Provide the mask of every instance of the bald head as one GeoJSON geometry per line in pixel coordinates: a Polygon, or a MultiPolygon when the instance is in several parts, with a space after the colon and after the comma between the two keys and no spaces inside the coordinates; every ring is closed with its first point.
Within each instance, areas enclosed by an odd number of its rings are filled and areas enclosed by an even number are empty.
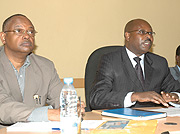
{"type": "Polygon", "coordinates": [[[12,59],[13,59],[15,56],[18,60],[20,56],[23,60],[26,59],[27,55],[31,53],[33,50],[35,46],[35,32],[36,34],[34,27],[29,19],[25,16],[21,14],[16,14],[14,15],[9,17],[4,21],[3,26],[3,32],[0,32],[0,36],[1,40],[4,45],[4,50],[7,56],[12,59]]]}
{"type": "MultiPolygon", "coordinates": [[[[148,24],[150,28],[151,26],[147,21],[146,21],[142,19],[135,19],[130,21],[126,24],[124,31],[124,36],[125,34],[125,33],[130,31],[137,30],[138,26],[139,27],[143,24],[148,24]]],[[[152,29],[153,28],[151,28],[151,29],[152,29]]]]}
{"type": "MultiPolygon", "coordinates": [[[[14,19],[16,17],[23,17],[30,21],[31,22],[25,15],[21,14],[15,14],[9,17],[3,22],[2,29],[3,32],[7,30],[9,25],[14,19]]],[[[33,25],[32,22],[31,24],[33,25]]]]}
{"type": "Polygon", "coordinates": [[[142,19],[136,19],[129,21],[126,25],[124,30],[125,44],[126,48],[132,52],[137,56],[141,56],[143,54],[147,53],[151,47],[153,43],[153,37],[154,33],[152,29],[152,28],[148,22],[142,19]]]}

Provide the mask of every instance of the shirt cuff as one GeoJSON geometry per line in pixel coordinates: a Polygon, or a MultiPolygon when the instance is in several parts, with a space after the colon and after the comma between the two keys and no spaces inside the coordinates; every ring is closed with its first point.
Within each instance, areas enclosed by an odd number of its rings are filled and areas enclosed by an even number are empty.
{"type": "Polygon", "coordinates": [[[180,100],[180,93],[178,92],[170,92],[172,93],[176,93],[178,96],[180,100]]]}
{"type": "Polygon", "coordinates": [[[135,104],[137,102],[131,102],[131,97],[134,92],[130,92],[125,96],[124,103],[124,107],[129,107],[135,104]]]}
{"type": "Polygon", "coordinates": [[[49,121],[48,118],[48,109],[53,109],[53,107],[51,106],[42,106],[44,107],[39,107],[33,110],[31,114],[30,115],[27,120],[33,122],[39,122],[43,121],[48,122],[49,121]]]}

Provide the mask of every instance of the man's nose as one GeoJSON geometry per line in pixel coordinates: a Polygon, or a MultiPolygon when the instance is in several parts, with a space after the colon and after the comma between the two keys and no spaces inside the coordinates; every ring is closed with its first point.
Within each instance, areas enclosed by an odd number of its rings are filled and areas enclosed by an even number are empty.
{"type": "Polygon", "coordinates": [[[153,40],[153,36],[147,33],[145,36],[147,41],[148,38],[152,43],[153,40]]]}
{"type": "Polygon", "coordinates": [[[24,39],[29,39],[30,37],[30,35],[26,32],[28,31],[24,31],[23,36],[24,39]]]}

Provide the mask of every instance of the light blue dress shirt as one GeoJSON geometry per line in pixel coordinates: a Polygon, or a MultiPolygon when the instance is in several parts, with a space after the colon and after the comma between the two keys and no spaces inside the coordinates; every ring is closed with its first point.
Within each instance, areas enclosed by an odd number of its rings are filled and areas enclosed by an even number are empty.
{"type": "Polygon", "coordinates": [[[175,66],[177,66],[179,71],[180,71],[180,67],[177,65],[175,66]]]}

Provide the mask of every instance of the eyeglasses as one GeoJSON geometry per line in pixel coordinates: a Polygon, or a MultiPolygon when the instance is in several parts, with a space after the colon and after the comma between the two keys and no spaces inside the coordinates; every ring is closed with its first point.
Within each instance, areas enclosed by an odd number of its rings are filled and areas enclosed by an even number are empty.
{"type": "Polygon", "coordinates": [[[29,30],[19,29],[14,29],[16,30],[12,30],[4,31],[4,33],[10,32],[14,32],[17,36],[23,36],[26,32],[29,36],[34,37],[37,32],[38,31],[33,30],[29,30]]]}
{"type": "Polygon", "coordinates": [[[153,36],[157,33],[153,32],[148,32],[144,30],[135,30],[127,32],[129,33],[138,31],[138,34],[142,35],[146,35],[147,34],[153,36]]]}

